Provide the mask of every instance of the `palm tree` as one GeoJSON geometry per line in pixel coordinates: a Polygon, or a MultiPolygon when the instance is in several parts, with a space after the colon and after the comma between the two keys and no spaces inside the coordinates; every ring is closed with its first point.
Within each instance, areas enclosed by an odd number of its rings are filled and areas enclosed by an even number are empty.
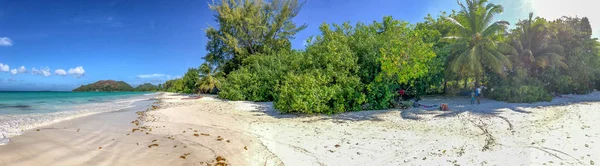
{"type": "Polygon", "coordinates": [[[502,76],[506,69],[511,69],[512,65],[504,53],[513,53],[516,51],[510,45],[499,42],[494,38],[502,34],[509,24],[505,21],[492,22],[494,16],[503,12],[503,6],[490,3],[487,3],[488,0],[466,0],[466,7],[462,2],[457,2],[461,6],[461,10],[455,18],[448,18],[457,29],[455,36],[449,36],[445,38],[456,39],[457,42],[448,46],[452,50],[448,59],[448,70],[462,76],[474,76],[476,86],[478,86],[481,77],[487,69],[502,76]]]}
{"type": "Polygon", "coordinates": [[[199,88],[199,92],[207,93],[211,93],[215,90],[220,88],[221,83],[218,77],[222,75],[222,72],[219,71],[209,65],[206,62],[199,67],[200,76],[200,80],[195,85],[199,88]]]}
{"type": "Polygon", "coordinates": [[[564,51],[561,45],[549,43],[550,33],[547,27],[547,23],[544,19],[538,18],[533,19],[533,13],[529,13],[529,19],[521,22],[519,27],[516,33],[519,35],[513,41],[513,46],[519,54],[513,58],[513,62],[515,62],[526,69],[529,69],[530,74],[535,74],[540,69],[544,69],[549,66],[552,67],[557,67],[567,68],[567,64],[563,62],[564,57],[557,53],[564,51]]]}

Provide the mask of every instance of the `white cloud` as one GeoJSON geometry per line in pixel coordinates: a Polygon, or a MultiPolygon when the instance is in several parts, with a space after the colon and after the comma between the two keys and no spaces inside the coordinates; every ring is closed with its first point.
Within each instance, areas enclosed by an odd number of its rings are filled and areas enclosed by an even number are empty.
{"type": "Polygon", "coordinates": [[[51,76],[51,73],[49,68],[47,67],[43,68],[42,68],[38,70],[39,69],[33,68],[32,67],[31,73],[35,75],[42,75],[46,77],[51,76]]]}
{"type": "Polygon", "coordinates": [[[22,73],[26,73],[27,72],[27,68],[26,70],[25,66],[21,66],[21,67],[10,70],[10,72],[13,76],[14,75],[22,73]]]}
{"type": "Polygon", "coordinates": [[[160,74],[148,74],[146,75],[139,75],[135,78],[141,79],[150,78],[155,78],[164,77],[168,78],[172,77],[170,75],[160,74]]]}
{"type": "Polygon", "coordinates": [[[9,70],[9,66],[4,64],[0,63],[0,72],[8,72],[9,70]]]}
{"type": "Polygon", "coordinates": [[[67,72],[65,70],[61,69],[57,69],[56,71],[55,69],[55,74],[58,75],[63,76],[67,75],[67,72]]]}
{"type": "Polygon", "coordinates": [[[75,68],[71,68],[68,70],[68,74],[73,75],[73,76],[78,78],[84,76],[85,72],[85,71],[82,66],[79,66],[75,68]]]}
{"type": "Polygon", "coordinates": [[[0,46],[5,46],[9,47],[7,46],[12,46],[13,44],[12,40],[10,38],[6,37],[0,37],[0,46]]]}
{"type": "Polygon", "coordinates": [[[17,73],[23,73],[27,72],[27,68],[26,70],[25,66],[20,66],[22,67],[19,67],[17,71],[19,72],[17,73]]]}

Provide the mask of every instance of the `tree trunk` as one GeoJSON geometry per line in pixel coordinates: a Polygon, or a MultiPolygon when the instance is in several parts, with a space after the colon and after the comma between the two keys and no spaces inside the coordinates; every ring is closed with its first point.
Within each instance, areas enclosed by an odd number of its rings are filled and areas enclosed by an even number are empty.
{"type": "Polygon", "coordinates": [[[447,94],[447,81],[448,80],[444,79],[443,88],[443,93],[446,94],[447,94]]]}
{"type": "Polygon", "coordinates": [[[481,76],[477,75],[475,77],[475,86],[476,88],[480,86],[480,81],[479,83],[480,79],[479,77],[481,76]]]}

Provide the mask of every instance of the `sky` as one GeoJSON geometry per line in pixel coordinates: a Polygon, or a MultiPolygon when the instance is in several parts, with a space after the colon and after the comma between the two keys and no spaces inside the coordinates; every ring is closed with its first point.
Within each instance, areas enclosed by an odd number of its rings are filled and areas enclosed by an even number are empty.
{"type": "MultiPolygon", "coordinates": [[[[211,26],[216,26],[213,12],[209,10],[208,5],[213,0],[64,0],[48,1],[26,0],[0,0],[0,91],[9,90],[18,90],[35,91],[41,90],[68,91],[85,84],[108,79],[125,81],[134,86],[148,82],[156,84],[182,76],[188,68],[197,67],[203,62],[202,57],[206,54],[205,45],[207,41],[204,30],[211,26]]],[[[429,0],[425,1],[403,0],[307,0],[299,14],[293,21],[299,25],[308,24],[306,29],[298,33],[292,41],[292,48],[303,49],[306,38],[319,34],[318,26],[323,23],[342,23],[346,21],[370,23],[374,21],[381,21],[384,16],[390,15],[397,19],[415,23],[422,21],[427,14],[436,15],[443,11],[459,10],[456,0],[429,0]]],[[[566,16],[589,17],[596,38],[600,32],[600,11],[593,8],[600,5],[599,0],[491,0],[492,3],[502,4],[506,11],[496,18],[514,23],[520,19],[526,19],[529,12],[534,12],[536,16],[541,16],[550,20],[566,16]]]]}

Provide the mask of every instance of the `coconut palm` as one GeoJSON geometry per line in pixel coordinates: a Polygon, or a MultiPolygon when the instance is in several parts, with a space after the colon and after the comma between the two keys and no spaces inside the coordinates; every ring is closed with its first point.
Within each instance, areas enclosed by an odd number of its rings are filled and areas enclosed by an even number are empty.
{"type": "Polygon", "coordinates": [[[512,65],[506,55],[509,54],[516,54],[514,49],[510,45],[499,42],[495,40],[496,37],[503,34],[509,23],[505,21],[492,22],[495,15],[499,14],[503,12],[503,6],[491,3],[487,3],[487,0],[466,0],[466,7],[463,3],[459,2],[461,10],[455,18],[446,18],[452,22],[456,29],[455,36],[449,36],[445,38],[456,39],[456,43],[447,46],[451,49],[451,53],[448,59],[448,67],[449,71],[463,76],[475,76],[475,85],[478,85],[481,77],[484,73],[486,69],[498,74],[502,75],[506,69],[511,69],[512,65]]]}
{"type": "Polygon", "coordinates": [[[547,67],[558,67],[567,68],[567,64],[563,62],[564,57],[558,54],[563,51],[563,47],[561,45],[549,43],[550,33],[547,27],[547,23],[544,19],[538,18],[533,19],[533,13],[529,13],[529,20],[522,21],[519,23],[519,27],[516,32],[518,35],[513,41],[513,46],[519,54],[512,61],[527,69],[530,69],[530,74],[534,74],[541,69],[545,69],[547,67]]]}
{"type": "Polygon", "coordinates": [[[207,93],[211,93],[215,90],[219,88],[221,84],[219,79],[217,78],[223,74],[219,71],[209,65],[209,64],[205,63],[199,67],[200,79],[196,84],[199,90],[199,92],[207,93]]]}

